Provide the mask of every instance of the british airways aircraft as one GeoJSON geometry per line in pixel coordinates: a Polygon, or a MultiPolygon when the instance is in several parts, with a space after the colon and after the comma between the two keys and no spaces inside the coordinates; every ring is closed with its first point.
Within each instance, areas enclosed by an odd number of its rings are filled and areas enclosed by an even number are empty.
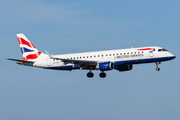
{"type": "Polygon", "coordinates": [[[124,71],[128,71],[133,69],[133,65],[136,64],[151,63],[155,63],[156,65],[156,70],[159,71],[160,69],[158,66],[161,62],[171,60],[175,58],[176,56],[169,52],[165,49],[161,47],[154,47],[156,46],[139,48],[123,49],[114,50],[100,51],[95,52],[77,53],[71,54],[55,55],[51,55],[46,51],[45,50],[46,54],[39,52],[33,44],[28,40],[24,34],[17,34],[18,41],[19,43],[23,58],[23,60],[13,59],[9,59],[8,57],[8,60],[16,61],[16,63],[21,65],[37,67],[46,69],[61,70],[70,70],[70,71],[75,69],[84,70],[89,70],[88,74],[87,72],[87,77],[91,78],[95,75],[92,72],[92,70],[99,70],[102,72],[98,75],[102,78],[106,78],[106,74],[105,71],[111,70],[116,69],[114,70],[119,70],[120,72],[124,71]]]}

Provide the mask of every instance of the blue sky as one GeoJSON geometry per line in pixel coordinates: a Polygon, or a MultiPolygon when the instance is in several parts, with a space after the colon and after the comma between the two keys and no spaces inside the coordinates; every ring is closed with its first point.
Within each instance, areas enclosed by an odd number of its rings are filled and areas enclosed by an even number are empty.
{"type": "Polygon", "coordinates": [[[0,41],[1,65],[0,70],[1,74],[0,87],[0,120],[25,120],[40,119],[47,120],[51,119],[56,120],[93,120],[108,120],[112,119],[117,120],[123,119],[124,120],[180,120],[180,102],[179,59],[180,17],[180,10],[179,6],[180,2],[177,0],[168,1],[170,0],[127,0],[129,1],[115,0],[111,1],[105,0],[94,1],[70,0],[63,1],[59,0],[34,0],[28,1],[20,0],[16,1],[11,0],[7,1],[1,1],[0,8],[0,13],[1,17],[0,22],[0,41]],[[174,61],[164,62],[160,65],[161,71],[155,72],[155,64],[134,65],[133,70],[128,72],[108,71],[105,79],[99,79],[99,71],[94,71],[95,77],[89,80],[86,76],[87,71],[74,71],[70,72],[64,71],[53,71],[36,68],[20,66],[10,61],[5,60],[5,58],[13,58],[22,59],[21,54],[16,36],[17,33],[24,33],[35,46],[42,52],[45,50],[53,54],[73,53],[91,51],[105,50],[147,46],[161,46],[166,48],[178,57],[174,61]]]}

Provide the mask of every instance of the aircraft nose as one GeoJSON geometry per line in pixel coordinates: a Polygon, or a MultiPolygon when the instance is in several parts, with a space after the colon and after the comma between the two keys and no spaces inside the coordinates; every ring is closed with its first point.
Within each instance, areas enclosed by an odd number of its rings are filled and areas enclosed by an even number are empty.
{"type": "Polygon", "coordinates": [[[175,59],[177,57],[175,55],[169,52],[168,51],[167,58],[168,56],[170,60],[175,59]]]}
{"type": "Polygon", "coordinates": [[[174,59],[177,57],[174,55],[173,58],[174,59]]]}
{"type": "Polygon", "coordinates": [[[171,54],[172,55],[168,57],[171,59],[175,59],[177,57],[175,55],[171,54]]]}

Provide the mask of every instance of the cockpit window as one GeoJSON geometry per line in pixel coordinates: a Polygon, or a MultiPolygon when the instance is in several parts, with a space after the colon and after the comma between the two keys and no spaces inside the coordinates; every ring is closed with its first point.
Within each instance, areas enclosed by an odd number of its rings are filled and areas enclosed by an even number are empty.
{"type": "Polygon", "coordinates": [[[167,50],[163,48],[162,51],[169,51],[167,50]]]}
{"type": "Polygon", "coordinates": [[[158,49],[158,52],[161,52],[162,50],[163,49],[158,49]]]}
{"type": "Polygon", "coordinates": [[[163,48],[164,49],[158,49],[158,52],[167,51],[169,50],[167,50],[163,48]]]}

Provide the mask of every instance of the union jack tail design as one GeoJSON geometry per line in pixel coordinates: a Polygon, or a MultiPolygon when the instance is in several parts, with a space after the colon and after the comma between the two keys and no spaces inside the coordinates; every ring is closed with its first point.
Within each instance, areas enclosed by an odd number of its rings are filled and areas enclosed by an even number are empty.
{"type": "Polygon", "coordinates": [[[27,61],[28,60],[29,61],[33,61],[38,58],[41,54],[41,52],[39,52],[33,44],[28,40],[24,34],[17,34],[17,36],[20,47],[22,54],[24,60],[27,61]]]}

